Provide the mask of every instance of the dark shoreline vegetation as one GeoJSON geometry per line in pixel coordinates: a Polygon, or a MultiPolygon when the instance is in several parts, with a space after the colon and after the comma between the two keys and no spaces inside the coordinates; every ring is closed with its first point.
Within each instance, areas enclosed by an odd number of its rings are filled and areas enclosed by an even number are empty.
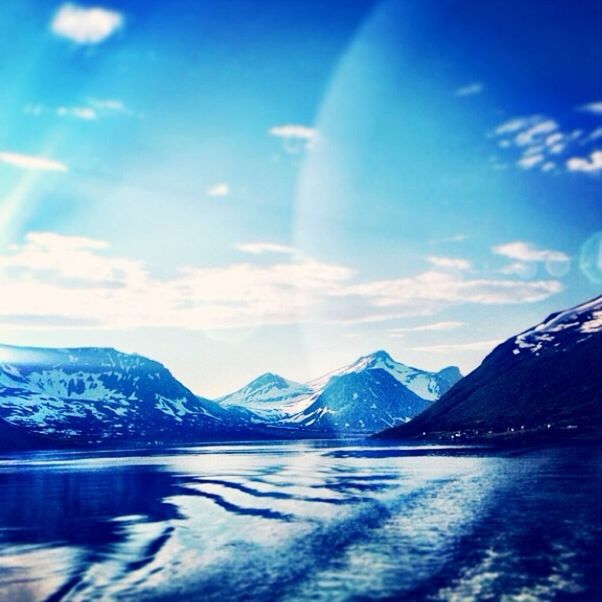
{"type": "Polygon", "coordinates": [[[602,362],[602,296],[549,316],[542,323],[511,338],[494,349],[473,372],[462,378],[457,369],[449,367],[435,373],[404,366],[382,350],[361,358],[349,366],[304,385],[267,373],[233,394],[214,400],[198,396],[177,381],[163,365],[144,357],[101,348],[47,349],[0,346],[0,450],[19,450],[53,448],[156,448],[210,442],[360,438],[381,440],[428,441],[457,444],[484,443],[496,446],[552,444],[563,441],[595,441],[602,438],[602,362]]]}

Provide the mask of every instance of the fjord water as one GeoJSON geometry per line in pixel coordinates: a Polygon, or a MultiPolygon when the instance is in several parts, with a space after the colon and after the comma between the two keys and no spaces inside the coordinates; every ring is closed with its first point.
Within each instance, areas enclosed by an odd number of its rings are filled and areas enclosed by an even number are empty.
{"type": "Polygon", "coordinates": [[[602,449],[593,447],[499,450],[329,442],[290,442],[206,446],[158,453],[122,452],[83,453],[73,452],[7,454],[0,459],[0,600],[22,601],[39,600],[357,600],[366,599],[451,600],[602,600],[602,574],[599,554],[602,547],[602,449]]]}

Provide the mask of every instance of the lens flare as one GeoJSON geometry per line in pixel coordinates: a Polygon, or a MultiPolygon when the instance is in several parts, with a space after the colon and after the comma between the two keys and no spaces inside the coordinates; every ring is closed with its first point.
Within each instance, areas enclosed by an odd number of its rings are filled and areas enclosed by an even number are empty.
{"type": "Polygon", "coordinates": [[[584,242],[581,248],[579,262],[580,268],[584,275],[592,282],[598,284],[602,283],[602,232],[598,231],[584,242]]]}

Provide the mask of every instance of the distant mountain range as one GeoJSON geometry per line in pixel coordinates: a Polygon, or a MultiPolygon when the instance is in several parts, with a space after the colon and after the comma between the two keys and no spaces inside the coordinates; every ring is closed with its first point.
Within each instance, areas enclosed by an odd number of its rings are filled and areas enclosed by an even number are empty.
{"type": "Polygon", "coordinates": [[[582,304],[551,315],[541,323],[509,339],[494,349],[477,369],[464,378],[429,408],[407,424],[386,431],[379,436],[383,438],[411,438],[418,437],[456,439],[509,438],[600,438],[602,434],[602,296],[582,304]]]}
{"type": "Polygon", "coordinates": [[[602,438],[602,297],[552,315],[538,325],[512,337],[492,351],[478,368],[464,378],[453,366],[434,373],[397,363],[385,350],[372,353],[347,366],[304,384],[267,372],[239,390],[214,401],[196,395],[176,379],[162,364],[141,356],[104,348],[44,349],[0,345],[0,449],[30,449],[38,447],[123,445],[148,446],[200,443],[204,441],[293,437],[345,436],[380,433],[378,437],[395,439],[420,438],[455,440],[588,437],[602,438]]]}
{"type": "Polygon", "coordinates": [[[50,349],[0,346],[0,448],[30,448],[57,445],[161,445],[239,439],[324,436],[372,433],[408,420],[424,409],[461,377],[457,369],[449,368],[437,373],[421,371],[396,362],[383,350],[362,358],[351,365],[306,384],[295,383],[273,374],[264,374],[235,393],[214,401],[196,395],[181,383],[161,364],[147,358],[106,348],[50,349]]]}
{"type": "Polygon", "coordinates": [[[462,377],[457,367],[449,367],[437,372],[423,371],[394,361],[388,353],[381,350],[361,358],[349,365],[307,383],[302,384],[287,380],[275,374],[264,374],[241,389],[216,401],[228,408],[243,407],[252,411],[268,423],[331,434],[372,433],[409,420],[425,409],[462,377]]]}

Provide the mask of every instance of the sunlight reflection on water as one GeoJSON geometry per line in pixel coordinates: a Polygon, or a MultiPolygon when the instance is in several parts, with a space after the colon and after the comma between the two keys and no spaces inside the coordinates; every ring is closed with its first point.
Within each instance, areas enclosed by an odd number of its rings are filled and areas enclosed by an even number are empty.
{"type": "Polygon", "coordinates": [[[242,599],[331,600],[404,598],[432,600],[499,598],[503,595],[542,599],[601,591],[595,551],[602,541],[599,505],[602,482],[598,449],[508,452],[455,448],[418,448],[309,442],[199,447],[158,454],[125,452],[32,454],[9,456],[0,461],[0,600],[131,600],[242,599]]]}

